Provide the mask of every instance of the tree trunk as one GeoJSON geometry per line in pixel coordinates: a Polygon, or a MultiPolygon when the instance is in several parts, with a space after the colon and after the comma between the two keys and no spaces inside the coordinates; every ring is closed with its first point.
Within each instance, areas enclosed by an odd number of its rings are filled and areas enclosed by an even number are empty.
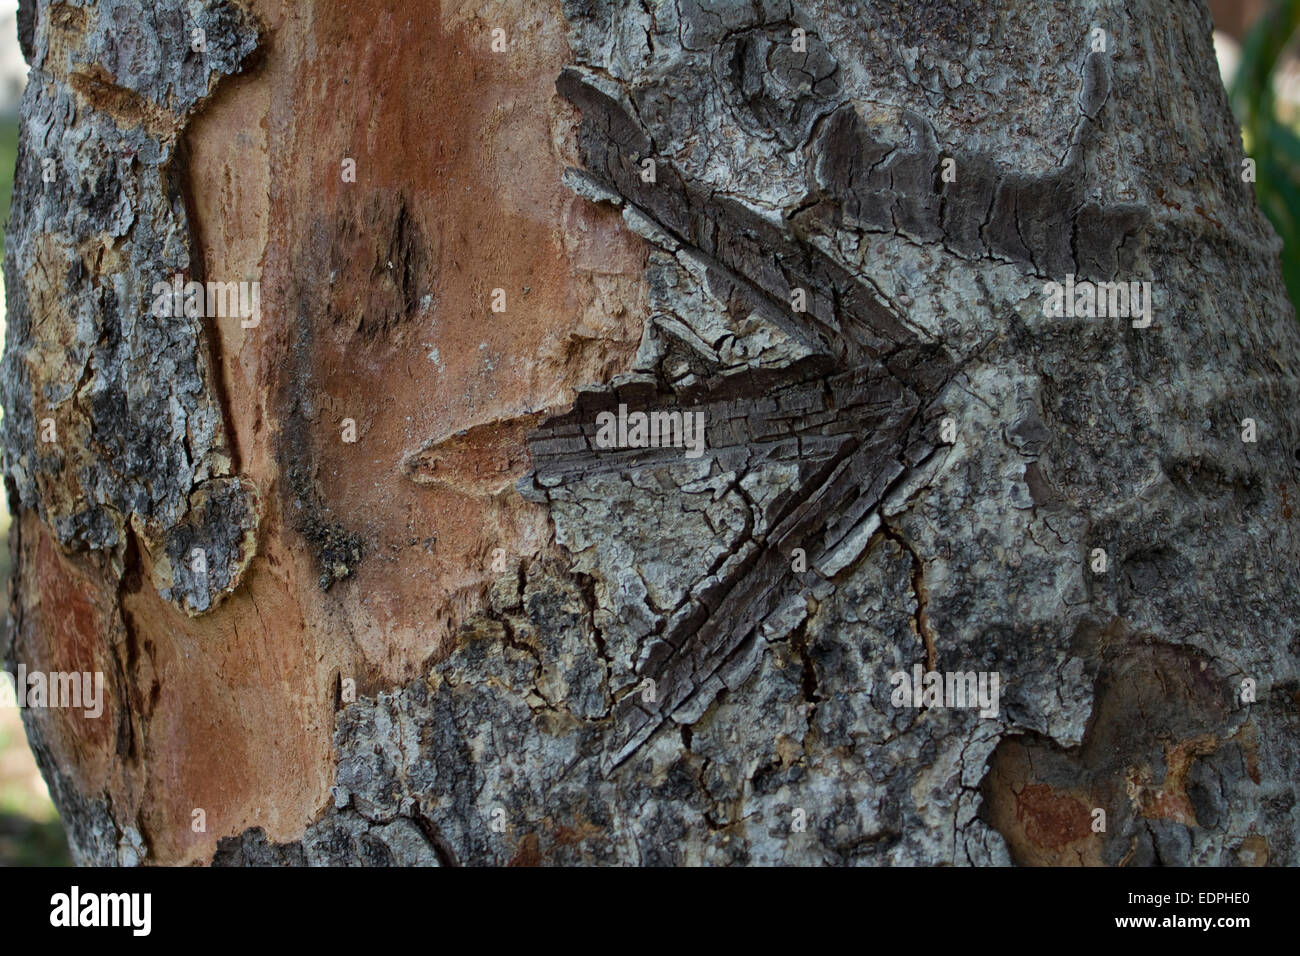
{"type": "Polygon", "coordinates": [[[1128,0],[1066,3],[590,0],[466,3],[101,0],[97,5],[34,0],[20,18],[30,75],[8,240],[4,444],[15,566],[8,671],[103,673],[104,708],[28,707],[24,721],[79,860],[88,863],[1300,863],[1297,473],[1297,327],[1216,68],[1205,3],[1128,0]],[[650,410],[663,434],[642,443],[637,416],[650,410]]]}

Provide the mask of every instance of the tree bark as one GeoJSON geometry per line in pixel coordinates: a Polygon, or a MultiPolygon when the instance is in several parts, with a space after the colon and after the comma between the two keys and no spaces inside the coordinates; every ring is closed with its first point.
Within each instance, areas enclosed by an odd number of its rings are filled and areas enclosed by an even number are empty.
{"type": "Polygon", "coordinates": [[[29,707],[25,726],[81,863],[491,863],[1300,864],[1297,534],[1297,324],[1281,283],[1277,239],[1257,209],[1215,60],[1204,2],[843,2],[531,0],[527,2],[35,1],[19,18],[30,65],[8,239],[3,441],[15,563],[7,669],[105,674],[105,712],[29,707]],[[260,282],[260,314],[158,315],[154,284],[260,282]],[[645,411],[703,416],[705,448],[604,446],[601,423],[645,411]],[[1150,315],[1051,314],[1052,283],[1150,286],[1150,315]],[[920,694],[930,673],[989,693],[983,702],[920,694]]]}

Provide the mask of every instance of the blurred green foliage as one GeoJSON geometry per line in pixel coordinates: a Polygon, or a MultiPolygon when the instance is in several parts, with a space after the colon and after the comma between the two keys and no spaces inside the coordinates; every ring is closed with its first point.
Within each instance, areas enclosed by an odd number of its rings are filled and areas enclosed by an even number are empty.
{"type": "Polygon", "coordinates": [[[1284,278],[1292,303],[1300,303],[1300,134],[1300,117],[1293,106],[1279,102],[1274,82],[1284,54],[1300,26],[1300,0],[1275,0],[1266,14],[1259,19],[1244,40],[1240,63],[1229,92],[1236,115],[1241,124],[1246,152],[1256,163],[1255,197],[1283,241],[1282,262],[1284,278]]]}
{"type": "MultiPolygon", "coordinates": [[[[0,772],[0,866],[64,866],[72,864],[62,825],[47,797],[36,797],[24,779],[8,779],[0,772]]],[[[17,718],[0,723],[0,765],[7,753],[26,749],[27,745],[17,718]]]]}

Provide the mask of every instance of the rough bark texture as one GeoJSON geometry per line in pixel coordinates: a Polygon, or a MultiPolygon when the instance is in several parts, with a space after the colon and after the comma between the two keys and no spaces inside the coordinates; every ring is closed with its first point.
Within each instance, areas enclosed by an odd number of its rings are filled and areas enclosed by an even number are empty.
{"type": "Polygon", "coordinates": [[[1200,2],[720,2],[250,3],[37,0],[20,17],[33,70],[25,101],[9,246],[4,438],[16,565],[9,662],[110,675],[106,715],[28,710],[29,733],[81,861],[239,864],[722,863],[1300,863],[1300,599],[1296,521],[1300,336],[1279,276],[1277,240],[1255,207],[1200,2]],[[262,282],[262,321],[152,318],[147,288],[173,275],[262,282]],[[598,448],[596,415],[619,406],[704,413],[708,450],[598,448]],[[999,714],[892,706],[891,673],[926,669],[999,673],[999,714]],[[1044,282],[1151,281],[1155,322],[1044,316],[1044,282]],[[209,554],[203,576],[184,561],[194,546],[209,554]]]}

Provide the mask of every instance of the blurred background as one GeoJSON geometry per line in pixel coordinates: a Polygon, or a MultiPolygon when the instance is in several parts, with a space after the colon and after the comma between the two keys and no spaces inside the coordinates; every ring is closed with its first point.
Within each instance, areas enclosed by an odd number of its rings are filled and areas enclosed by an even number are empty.
{"type": "Polygon", "coordinates": [[[1300,0],[1210,0],[1216,28],[1215,42],[1221,73],[1242,131],[1246,153],[1256,161],[1256,198],[1283,241],[1282,267],[1291,302],[1300,302],[1300,45],[1296,36],[1300,21],[1300,0]]]}
{"type": "MultiPolygon", "coordinates": [[[[1283,275],[1293,302],[1300,301],[1300,37],[1300,0],[1210,0],[1220,71],[1241,127],[1245,149],[1256,162],[1256,196],[1283,241],[1283,275]]],[[[0,865],[67,865],[70,861],[62,828],[27,745],[18,710],[0,699],[0,865]]],[[[17,143],[17,108],[27,73],[16,39],[17,0],[0,0],[0,220],[7,224],[17,143]]],[[[10,558],[6,544],[10,519],[0,494],[0,580],[7,581],[10,558]]],[[[0,326],[3,330],[3,285],[0,281],[0,326]]],[[[3,255],[3,240],[0,236],[0,260],[3,255]]]]}

